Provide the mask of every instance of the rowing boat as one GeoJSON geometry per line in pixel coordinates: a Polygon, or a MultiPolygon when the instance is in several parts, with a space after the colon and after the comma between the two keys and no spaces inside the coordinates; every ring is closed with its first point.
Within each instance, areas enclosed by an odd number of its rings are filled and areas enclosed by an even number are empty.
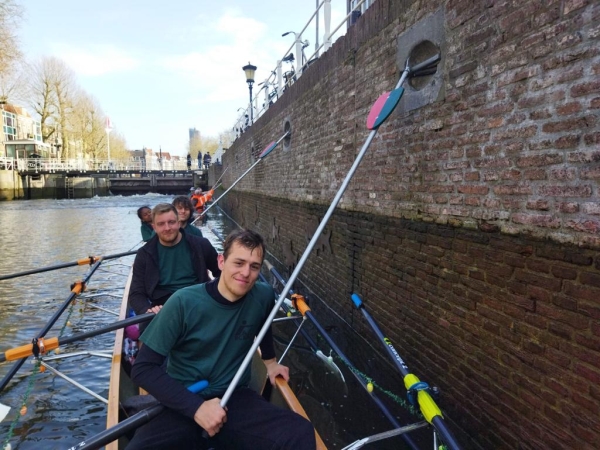
{"type": "MultiPolygon", "coordinates": [[[[115,343],[111,363],[107,418],[107,429],[111,429],[120,423],[126,416],[122,406],[126,400],[136,395],[142,395],[146,393],[135,385],[125,371],[122,363],[125,357],[123,350],[123,344],[125,337],[125,329],[119,329],[116,333],[115,343]]],[[[266,368],[257,353],[252,362],[252,372],[251,387],[262,395],[273,404],[293,411],[308,419],[307,414],[287,382],[278,376],[276,385],[273,389],[267,381],[267,375],[266,368]]],[[[127,315],[127,301],[131,278],[130,273],[125,289],[119,315],[119,319],[125,319],[127,315]]],[[[125,448],[129,440],[125,435],[105,446],[107,450],[116,450],[125,448]]],[[[316,431],[317,450],[326,450],[326,446],[316,431]]]]}

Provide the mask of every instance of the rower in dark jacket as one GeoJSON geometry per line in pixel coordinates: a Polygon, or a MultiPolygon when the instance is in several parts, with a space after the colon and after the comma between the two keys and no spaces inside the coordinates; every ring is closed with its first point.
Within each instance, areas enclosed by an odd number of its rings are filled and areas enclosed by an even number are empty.
{"type": "Polygon", "coordinates": [[[210,242],[205,238],[185,233],[179,226],[177,211],[172,204],[163,203],[156,205],[152,211],[153,223],[156,234],[143,247],[138,250],[133,267],[133,271],[129,294],[129,304],[136,314],[143,314],[151,311],[156,313],[173,293],[181,288],[205,282],[210,280],[207,270],[211,272],[214,277],[218,277],[221,272],[218,266],[217,258],[218,254],[210,242]]]}

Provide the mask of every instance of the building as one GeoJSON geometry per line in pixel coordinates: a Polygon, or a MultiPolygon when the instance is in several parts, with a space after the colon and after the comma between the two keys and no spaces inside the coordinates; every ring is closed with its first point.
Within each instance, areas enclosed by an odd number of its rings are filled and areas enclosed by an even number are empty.
{"type": "Polygon", "coordinates": [[[25,109],[16,105],[6,103],[2,105],[2,128],[0,131],[0,157],[22,159],[27,158],[36,152],[40,157],[44,158],[55,157],[60,147],[59,145],[51,145],[43,142],[41,127],[41,122],[33,119],[25,109]]]}
{"type": "Polygon", "coordinates": [[[200,131],[195,128],[190,128],[189,131],[189,139],[190,149],[194,146],[191,144],[195,141],[199,141],[201,138],[201,136],[200,131]]]}

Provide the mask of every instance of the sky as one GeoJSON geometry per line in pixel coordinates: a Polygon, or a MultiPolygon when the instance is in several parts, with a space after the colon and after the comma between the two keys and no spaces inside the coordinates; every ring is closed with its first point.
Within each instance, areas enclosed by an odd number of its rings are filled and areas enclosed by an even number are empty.
{"type": "MultiPolygon", "coordinates": [[[[115,129],[124,136],[130,149],[153,148],[179,155],[186,155],[190,128],[197,128],[203,136],[217,136],[222,132],[233,127],[239,114],[238,108],[247,108],[249,93],[243,68],[249,61],[257,67],[253,94],[258,90],[257,84],[266,78],[293,43],[293,35],[281,36],[286,31],[301,31],[316,8],[317,0],[294,0],[285,2],[280,0],[224,0],[218,1],[196,0],[101,0],[17,0],[24,8],[23,21],[18,34],[25,58],[30,62],[48,56],[60,57],[75,73],[78,84],[90,95],[96,98],[115,129]]],[[[346,0],[332,0],[332,29],[345,18],[346,0]]],[[[306,51],[315,49],[314,20],[302,37],[311,43],[306,51]]],[[[321,21],[319,41],[323,41],[323,26],[321,21]]]]}

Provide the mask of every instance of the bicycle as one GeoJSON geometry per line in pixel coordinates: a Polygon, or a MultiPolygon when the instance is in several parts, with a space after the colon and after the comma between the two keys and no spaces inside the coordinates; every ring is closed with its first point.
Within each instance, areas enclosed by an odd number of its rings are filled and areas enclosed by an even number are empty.
{"type": "MultiPolygon", "coordinates": [[[[299,72],[301,73],[303,71],[311,64],[318,59],[317,55],[310,60],[307,59],[305,52],[305,48],[307,48],[310,44],[308,40],[303,40],[305,41],[300,40],[298,34],[293,31],[289,31],[282,34],[282,38],[290,34],[293,34],[295,38],[295,42],[302,45],[300,50],[301,56],[300,64],[301,64],[299,72]]],[[[292,57],[293,62],[293,53],[289,53],[292,57]]],[[[298,45],[296,49],[298,52],[298,45]]]]}

